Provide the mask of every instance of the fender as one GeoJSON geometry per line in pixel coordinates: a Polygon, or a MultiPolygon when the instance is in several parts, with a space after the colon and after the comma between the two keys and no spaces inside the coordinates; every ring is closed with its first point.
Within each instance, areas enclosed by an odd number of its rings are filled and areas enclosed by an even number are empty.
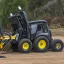
{"type": "Polygon", "coordinates": [[[35,39],[40,36],[42,36],[46,37],[49,41],[50,42],[51,42],[51,38],[48,33],[42,33],[37,35],[36,35],[35,39]]]}

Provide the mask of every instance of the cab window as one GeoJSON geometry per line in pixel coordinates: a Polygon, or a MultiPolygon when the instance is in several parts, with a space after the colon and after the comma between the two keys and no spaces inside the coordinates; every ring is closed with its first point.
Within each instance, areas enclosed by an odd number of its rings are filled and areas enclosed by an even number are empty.
{"type": "Polygon", "coordinates": [[[42,33],[47,33],[48,32],[47,25],[44,23],[40,24],[38,24],[37,31],[44,32],[42,33]]]}

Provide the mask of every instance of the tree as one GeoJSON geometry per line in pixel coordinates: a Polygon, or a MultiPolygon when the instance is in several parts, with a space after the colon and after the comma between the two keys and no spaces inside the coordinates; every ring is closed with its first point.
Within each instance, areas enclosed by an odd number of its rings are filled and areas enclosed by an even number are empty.
{"type": "Polygon", "coordinates": [[[1,7],[0,14],[1,23],[3,26],[7,26],[5,25],[9,24],[9,22],[8,17],[11,12],[14,13],[15,12],[16,13],[18,9],[16,8],[19,6],[21,6],[25,11],[27,9],[28,1],[26,0],[1,0],[0,4],[1,3],[0,9],[1,7]]]}

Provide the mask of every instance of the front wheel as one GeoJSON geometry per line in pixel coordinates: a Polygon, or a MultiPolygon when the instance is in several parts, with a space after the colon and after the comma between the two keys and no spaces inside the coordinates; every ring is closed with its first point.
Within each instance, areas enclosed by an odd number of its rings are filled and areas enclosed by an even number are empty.
{"type": "Polygon", "coordinates": [[[29,53],[31,51],[32,47],[32,42],[28,39],[23,39],[19,42],[18,46],[18,50],[21,52],[25,53],[29,53]]]}
{"type": "Polygon", "coordinates": [[[59,39],[54,39],[56,40],[52,40],[51,45],[52,50],[58,52],[62,51],[63,49],[63,42],[59,39]]]}

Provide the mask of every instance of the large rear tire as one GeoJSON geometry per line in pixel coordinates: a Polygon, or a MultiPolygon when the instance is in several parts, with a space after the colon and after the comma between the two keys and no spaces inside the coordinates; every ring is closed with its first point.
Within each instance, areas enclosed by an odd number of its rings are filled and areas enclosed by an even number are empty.
{"type": "Polygon", "coordinates": [[[36,52],[46,52],[48,50],[49,46],[49,41],[46,37],[42,36],[40,36],[36,38],[34,42],[34,48],[36,52]]]}
{"type": "Polygon", "coordinates": [[[18,47],[19,52],[25,53],[29,53],[32,49],[32,42],[28,39],[23,39],[19,42],[18,47]]]}
{"type": "Polygon", "coordinates": [[[54,39],[56,40],[52,40],[51,45],[52,50],[58,52],[62,51],[63,49],[63,42],[59,39],[54,39]]]}

